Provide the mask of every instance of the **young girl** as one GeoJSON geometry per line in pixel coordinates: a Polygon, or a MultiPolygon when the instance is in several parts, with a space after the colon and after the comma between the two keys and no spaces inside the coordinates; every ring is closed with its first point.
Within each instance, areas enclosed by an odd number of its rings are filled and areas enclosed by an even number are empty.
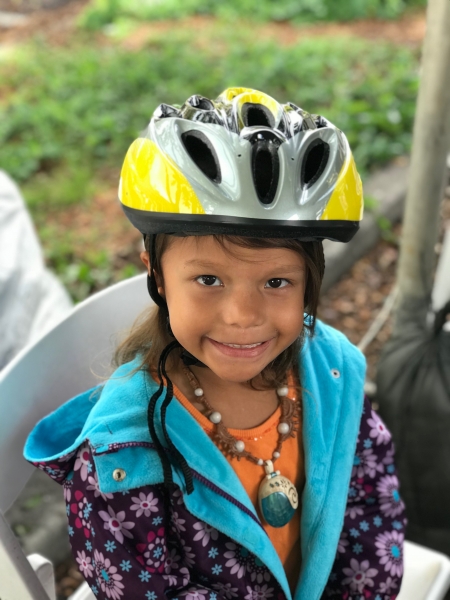
{"type": "Polygon", "coordinates": [[[146,249],[141,256],[148,270],[148,288],[157,306],[139,322],[116,352],[117,370],[106,383],[73,399],[38,424],[27,441],[24,456],[64,486],[70,534],[74,557],[97,599],[276,600],[316,600],[320,598],[393,600],[399,592],[403,567],[404,507],[398,493],[390,434],[363,395],[365,364],[362,355],[343,335],[315,319],[324,265],[322,238],[348,241],[356,231],[362,215],[362,188],[345,135],[324,118],[309,114],[292,104],[281,105],[263,92],[233,87],[214,101],[194,95],[180,108],[163,104],[154,113],[147,135],[132,144],[122,170],[120,197],[126,214],[144,235],[146,249]]]}

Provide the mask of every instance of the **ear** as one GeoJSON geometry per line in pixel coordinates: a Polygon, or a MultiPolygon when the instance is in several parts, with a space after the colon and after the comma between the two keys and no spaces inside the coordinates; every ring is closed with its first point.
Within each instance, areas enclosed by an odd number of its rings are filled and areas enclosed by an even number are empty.
{"type": "Polygon", "coordinates": [[[150,268],[149,255],[147,251],[142,251],[140,254],[140,258],[141,260],[144,264],[148,273],[150,274],[150,268]]]}
{"type": "MultiPolygon", "coordinates": [[[[163,297],[165,297],[165,293],[161,276],[154,270],[154,274],[157,285],[157,289],[159,294],[163,297]]],[[[140,254],[140,259],[144,264],[149,275],[151,273],[150,269],[151,269],[148,252],[143,250],[140,254]]]]}

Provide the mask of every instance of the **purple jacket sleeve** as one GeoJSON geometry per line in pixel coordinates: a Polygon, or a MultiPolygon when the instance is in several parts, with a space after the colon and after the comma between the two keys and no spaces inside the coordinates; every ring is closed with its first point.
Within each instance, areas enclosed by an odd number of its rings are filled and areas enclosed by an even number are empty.
{"type": "MultiPolygon", "coordinates": [[[[86,443],[74,453],[63,457],[54,463],[34,463],[37,467],[45,471],[63,486],[69,524],[68,529],[73,554],[79,568],[98,600],[126,600],[130,599],[157,600],[164,598],[179,598],[185,600],[217,600],[217,592],[201,582],[192,572],[194,554],[179,534],[184,530],[185,520],[178,518],[176,510],[166,510],[162,485],[149,486],[122,493],[102,493],[99,487],[95,464],[89,447],[86,443]]],[[[173,501],[178,499],[175,492],[173,501]]]]}
{"type": "Polygon", "coordinates": [[[394,448],[391,435],[380,418],[372,409],[369,400],[365,400],[351,478],[343,528],[334,565],[322,598],[338,598],[344,600],[394,600],[399,593],[403,570],[403,546],[406,521],[404,514],[404,505],[398,492],[399,485],[394,464],[394,448]]]}

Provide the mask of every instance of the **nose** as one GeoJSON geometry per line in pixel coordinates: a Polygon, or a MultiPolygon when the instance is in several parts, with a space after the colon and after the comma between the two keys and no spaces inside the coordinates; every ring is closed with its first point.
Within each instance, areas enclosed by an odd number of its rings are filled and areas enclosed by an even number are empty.
{"type": "Polygon", "coordinates": [[[231,291],[224,300],[222,311],[222,317],[225,324],[243,329],[261,326],[264,322],[264,302],[260,293],[256,290],[251,290],[247,288],[239,288],[231,291]]]}

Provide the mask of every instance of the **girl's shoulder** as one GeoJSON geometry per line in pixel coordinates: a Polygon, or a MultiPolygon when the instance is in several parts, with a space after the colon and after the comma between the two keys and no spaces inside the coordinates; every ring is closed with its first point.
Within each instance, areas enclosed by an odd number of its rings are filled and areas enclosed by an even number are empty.
{"type": "Polygon", "coordinates": [[[70,468],[70,459],[85,442],[89,442],[94,455],[108,454],[127,444],[144,445],[151,445],[146,416],[149,397],[156,391],[157,385],[145,370],[139,369],[139,361],[133,361],[119,367],[105,383],[90,389],[65,402],[56,410],[39,421],[29,435],[24,448],[24,458],[37,466],[57,460],[70,468]]]}
{"type": "Polygon", "coordinates": [[[365,374],[366,364],[365,358],[361,351],[341,332],[320,320],[316,319],[314,336],[306,334],[305,339],[300,355],[300,364],[307,365],[316,369],[325,369],[339,371],[339,373],[344,374],[348,372],[365,374]]]}

